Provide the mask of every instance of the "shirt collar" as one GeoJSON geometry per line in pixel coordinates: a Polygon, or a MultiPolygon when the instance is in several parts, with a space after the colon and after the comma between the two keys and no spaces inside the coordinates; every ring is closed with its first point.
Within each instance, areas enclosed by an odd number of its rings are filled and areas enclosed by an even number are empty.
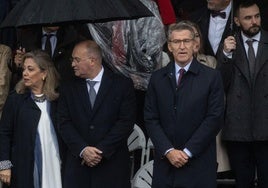
{"type": "Polygon", "coordinates": [[[54,31],[49,33],[45,32],[42,28],[42,35],[50,34],[56,36],[57,31],[54,31]]]}
{"type": "MultiPolygon", "coordinates": [[[[228,6],[224,9],[219,12],[225,12],[226,14],[226,18],[224,19],[228,19],[232,8],[232,1],[230,1],[228,6]]],[[[214,19],[218,18],[219,17],[215,17],[214,19]]],[[[220,18],[223,19],[225,18],[220,18]]],[[[212,17],[212,16],[211,15],[211,17],[212,17]]]]}
{"type": "Polygon", "coordinates": [[[104,72],[104,68],[102,66],[101,70],[95,78],[91,79],[85,79],[87,80],[94,81],[101,82],[102,77],[104,72]]]}
{"type": "Polygon", "coordinates": [[[241,32],[242,39],[245,44],[247,40],[250,39],[254,39],[254,40],[259,42],[260,41],[261,33],[261,32],[258,33],[254,36],[250,38],[249,38],[242,33],[244,32],[241,32]]]}
{"type": "Polygon", "coordinates": [[[181,67],[175,62],[175,67],[176,75],[179,71],[179,70],[183,68],[186,72],[188,71],[190,66],[192,62],[192,59],[191,62],[186,65],[187,66],[181,67]]]}
{"type": "Polygon", "coordinates": [[[229,16],[232,8],[232,1],[230,1],[228,6],[223,10],[220,12],[226,12],[226,18],[227,20],[229,16]]]}

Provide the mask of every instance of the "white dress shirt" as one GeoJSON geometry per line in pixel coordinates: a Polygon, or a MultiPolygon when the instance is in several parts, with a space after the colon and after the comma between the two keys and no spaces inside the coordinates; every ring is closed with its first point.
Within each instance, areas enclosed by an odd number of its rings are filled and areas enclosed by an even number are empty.
{"type": "Polygon", "coordinates": [[[53,36],[50,37],[51,46],[52,54],[53,57],[54,53],[57,43],[57,35],[56,37],[57,32],[58,31],[56,31],[49,33],[48,33],[43,30],[42,31],[42,36],[43,36],[41,40],[42,44],[42,48],[44,51],[46,42],[46,37],[44,35],[52,34],[53,36]]]}
{"type": "MultiPolygon", "coordinates": [[[[94,88],[95,90],[97,95],[101,82],[104,71],[104,69],[102,66],[101,70],[95,78],[91,79],[87,79],[85,80],[96,81],[96,85],[95,83],[94,88]]],[[[87,83],[88,92],[90,89],[90,87],[87,83]]]]}
{"type": "Polygon", "coordinates": [[[228,6],[223,10],[220,12],[225,12],[226,14],[226,18],[218,17],[220,16],[212,17],[210,14],[209,30],[208,34],[208,38],[214,52],[215,55],[217,51],[222,37],[224,31],[226,26],[228,19],[230,15],[231,9],[232,8],[231,5],[232,3],[230,2],[228,6]]]}
{"type": "Polygon", "coordinates": [[[243,44],[245,48],[246,53],[248,53],[248,49],[249,47],[247,43],[245,42],[249,39],[253,39],[254,41],[252,44],[254,51],[256,57],[257,54],[258,46],[260,39],[261,34],[260,32],[251,38],[249,38],[242,33],[241,36],[242,36],[243,44]]]}
{"type": "MultiPolygon", "coordinates": [[[[104,72],[104,68],[102,66],[101,70],[95,78],[91,79],[87,79],[85,80],[96,81],[96,85],[95,83],[94,88],[95,89],[96,93],[97,94],[99,90],[102,78],[104,72]]],[[[82,154],[85,149],[84,147],[83,150],[79,153],[81,154],[79,154],[82,159],[82,154]]],[[[89,92],[90,88],[90,87],[87,83],[87,88],[89,92]]]]}

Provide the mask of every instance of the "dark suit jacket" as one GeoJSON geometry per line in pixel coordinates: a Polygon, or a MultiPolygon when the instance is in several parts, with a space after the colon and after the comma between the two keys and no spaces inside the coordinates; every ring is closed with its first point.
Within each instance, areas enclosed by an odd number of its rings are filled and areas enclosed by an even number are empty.
{"type": "MultiPolygon", "coordinates": [[[[219,50],[219,47],[216,54],[214,52],[208,38],[209,28],[210,16],[210,12],[206,7],[194,12],[191,16],[191,20],[199,25],[202,35],[203,46],[204,50],[204,54],[214,56],[214,57],[218,54],[219,50]]],[[[225,29],[222,35],[221,39],[220,44],[223,43],[224,39],[228,36],[234,34],[235,30],[236,32],[236,28],[235,24],[233,24],[234,28],[234,31],[232,31],[230,26],[231,22],[231,16],[229,16],[229,17],[226,24],[225,29]]]]}
{"type": "Polygon", "coordinates": [[[89,97],[85,79],[77,79],[62,86],[60,94],[59,104],[58,108],[59,112],[59,130],[62,137],[68,148],[65,168],[64,179],[63,183],[65,188],[81,187],[94,188],[108,188],[112,187],[121,188],[126,188],[130,187],[129,153],[127,145],[128,136],[132,132],[135,119],[135,95],[132,81],[109,71],[108,69],[104,69],[104,72],[99,90],[92,110],[90,106],[89,97]],[[100,164],[92,168],[81,164],[80,152],[87,146],[93,146],[103,151],[103,158],[100,164]]]}
{"type": "Polygon", "coordinates": [[[154,144],[156,153],[154,165],[153,188],[180,187],[192,188],[197,187],[216,188],[216,157],[215,138],[220,128],[220,124],[223,113],[223,88],[220,73],[200,63],[194,58],[188,71],[183,77],[179,88],[176,88],[175,67],[174,63],[170,63],[168,66],[152,74],[145,101],[145,123],[148,133],[154,144]],[[170,148],[174,148],[182,150],[186,148],[194,155],[184,167],[177,169],[170,164],[167,158],[163,157],[165,152],[170,148]]]}
{"type": "MultiPolygon", "coordinates": [[[[62,81],[65,81],[73,78],[74,77],[74,73],[69,59],[71,56],[74,45],[80,40],[78,32],[72,27],[71,26],[69,27],[62,27],[58,30],[56,35],[57,39],[57,42],[55,50],[52,59],[57,70],[60,74],[62,81]]],[[[42,35],[42,28],[40,27],[31,27],[29,28],[23,28],[19,30],[18,31],[18,45],[26,49],[27,52],[32,50],[41,49],[42,46],[41,41],[43,36],[42,35]]]]}
{"type": "MultiPolygon", "coordinates": [[[[32,99],[30,93],[20,94],[13,92],[8,96],[3,112],[2,117],[0,124],[0,161],[9,160],[11,161],[13,165],[12,170],[11,187],[16,188],[34,188],[33,181],[34,155],[35,142],[36,138],[36,134],[39,121],[41,115],[41,111],[32,99]]],[[[55,119],[56,103],[52,102],[50,110],[51,117],[54,125],[56,125],[55,119]]]]}
{"type": "Polygon", "coordinates": [[[229,59],[223,55],[222,48],[221,53],[218,59],[218,67],[221,71],[224,83],[226,96],[225,125],[223,129],[223,139],[231,141],[259,141],[268,140],[268,127],[267,129],[268,121],[267,115],[268,109],[268,81],[267,77],[268,73],[268,33],[262,30],[256,58],[255,72],[255,76],[253,80],[250,79],[248,61],[246,53],[240,33],[236,38],[237,46],[233,53],[233,58],[229,59]]]}

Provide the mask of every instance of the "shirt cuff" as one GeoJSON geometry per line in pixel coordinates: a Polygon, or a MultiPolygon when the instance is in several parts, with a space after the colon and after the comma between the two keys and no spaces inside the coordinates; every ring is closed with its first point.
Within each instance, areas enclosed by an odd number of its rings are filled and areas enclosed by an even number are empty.
{"type": "Polygon", "coordinates": [[[86,146],[80,153],[79,155],[81,159],[82,158],[82,154],[86,148],[86,146]]]}
{"type": "Polygon", "coordinates": [[[174,148],[173,148],[171,148],[167,150],[164,154],[165,157],[170,151],[174,150],[174,148]]]}
{"type": "Polygon", "coordinates": [[[183,150],[191,159],[193,155],[192,154],[187,148],[184,148],[183,150]]]}
{"type": "Polygon", "coordinates": [[[12,169],[10,168],[13,166],[11,162],[12,161],[6,160],[2,161],[0,161],[0,170],[12,169]]]}
{"type": "Polygon", "coordinates": [[[228,58],[231,59],[233,54],[233,52],[226,52],[223,50],[224,55],[228,58]]]}

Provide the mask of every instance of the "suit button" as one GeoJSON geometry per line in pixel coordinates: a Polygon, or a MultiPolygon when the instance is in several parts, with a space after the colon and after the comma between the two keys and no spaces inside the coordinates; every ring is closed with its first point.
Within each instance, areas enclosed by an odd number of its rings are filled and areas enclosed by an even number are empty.
{"type": "Polygon", "coordinates": [[[89,128],[92,130],[95,128],[92,124],[89,128]]]}

